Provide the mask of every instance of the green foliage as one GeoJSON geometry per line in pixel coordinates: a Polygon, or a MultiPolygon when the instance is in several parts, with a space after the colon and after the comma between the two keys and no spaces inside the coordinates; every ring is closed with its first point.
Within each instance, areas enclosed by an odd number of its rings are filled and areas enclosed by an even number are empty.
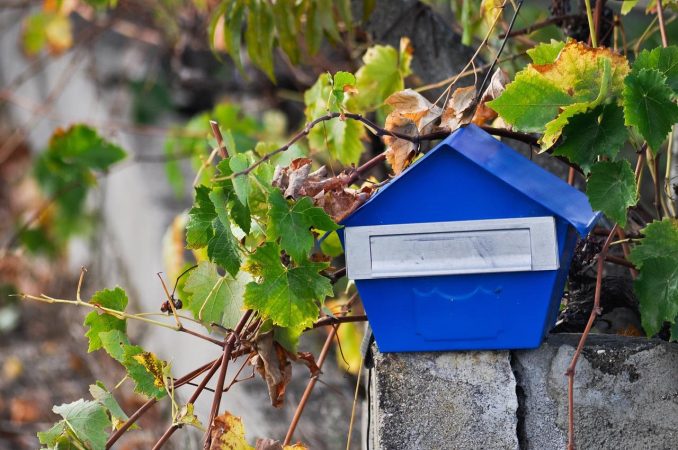
{"type": "Polygon", "coordinates": [[[638,72],[644,69],[657,69],[665,76],[667,85],[676,93],[678,93],[678,46],[670,46],[666,48],[658,47],[651,50],[643,50],[637,57],[633,65],[633,71],[638,72]]]}
{"type": "Polygon", "coordinates": [[[678,340],[678,329],[675,325],[678,321],[678,222],[674,219],[665,219],[661,221],[655,221],[642,230],[644,237],[639,244],[632,249],[630,259],[640,272],[634,286],[639,299],[642,323],[644,329],[649,336],[653,336],[661,330],[666,321],[674,324],[671,330],[671,340],[678,340]]]}
{"type": "Polygon", "coordinates": [[[548,43],[542,43],[526,51],[534,64],[550,64],[554,62],[565,45],[565,42],[552,40],[548,43]]]}
{"type": "Polygon", "coordinates": [[[198,249],[206,246],[214,234],[212,224],[217,217],[215,209],[210,196],[211,191],[208,187],[200,185],[195,188],[196,193],[193,207],[191,209],[188,214],[188,221],[186,227],[186,236],[187,248],[192,249],[198,249]]]}
{"type": "Polygon", "coordinates": [[[231,229],[231,224],[227,214],[228,197],[223,188],[217,187],[209,193],[209,197],[213,204],[218,218],[213,221],[212,226],[213,234],[207,245],[207,252],[209,259],[225,269],[234,277],[238,272],[241,262],[237,241],[231,229]]]}
{"type": "Polygon", "coordinates": [[[297,263],[289,262],[285,265],[281,259],[281,249],[277,244],[269,242],[258,248],[249,258],[247,264],[248,270],[260,281],[248,283],[244,297],[246,307],[256,310],[265,317],[271,319],[274,324],[289,328],[299,333],[304,329],[312,325],[318,316],[320,303],[327,297],[333,294],[332,288],[328,279],[318,272],[328,267],[328,263],[313,262],[306,259],[297,263]]]}
{"type": "Polygon", "coordinates": [[[624,160],[616,162],[599,162],[592,167],[586,191],[592,206],[595,210],[600,210],[622,227],[626,225],[626,214],[627,208],[636,204],[638,200],[636,183],[633,170],[628,162],[624,160]]]}
{"type": "Polygon", "coordinates": [[[672,127],[678,120],[678,107],[674,100],[674,93],[667,84],[667,77],[657,69],[643,69],[637,70],[634,66],[634,71],[626,78],[623,99],[626,124],[637,128],[652,150],[657,153],[672,127]]]}
{"type": "Polygon", "coordinates": [[[219,275],[215,264],[208,262],[201,262],[188,276],[184,289],[189,296],[185,300],[186,306],[192,313],[195,319],[201,321],[208,330],[212,330],[211,323],[216,323],[228,328],[234,328],[242,313],[244,286],[251,280],[247,273],[242,272],[235,278],[219,275]]]}
{"type": "Polygon", "coordinates": [[[298,263],[306,260],[309,252],[313,246],[314,242],[313,235],[308,231],[313,228],[330,231],[336,230],[338,227],[322,209],[314,206],[310,198],[304,197],[291,204],[285,199],[279,190],[273,190],[269,196],[270,208],[267,232],[269,240],[280,239],[281,248],[298,263]]]}
{"type": "Polygon", "coordinates": [[[52,253],[60,251],[71,236],[86,229],[85,201],[90,187],[95,185],[97,180],[97,172],[105,172],[114,164],[125,157],[125,152],[118,146],[100,137],[93,128],[83,125],[75,125],[65,130],[57,129],[51,138],[47,149],[36,157],[33,170],[34,176],[44,195],[53,200],[54,213],[34,227],[22,232],[19,238],[25,243],[29,243],[34,250],[52,253]]]}
{"type": "Polygon", "coordinates": [[[127,421],[128,417],[122,409],[117,401],[112,394],[108,391],[103,383],[98,380],[95,385],[90,385],[89,390],[91,397],[107,410],[110,419],[114,429],[117,429],[127,421]]]}
{"type": "Polygon", "coordinates": [[[86,448],[92,450],[104,450],[108,436],[107,429],[112,425],[106,410],[98,401],[86,401],[81,399],[74,402],[53,407],[53,411],[64,418],[47,432],[38,433],[38,437],[41,443],[51,448],[86,448]]]}
{"type": "Polygon", "coordinates": [[[567,157],[570,161],[580,166],[585,173],[589,173],[592,165],[596,162],[599,156],[605,156],[611,159],[615,158],[621,148],[628,138],[628,131],[624,123],[624,117],[623,110],[614,103],[599,106],[592,110],[575,115],[569,119],[562,132],[562,143],[555,148],[554,154],[567,157]]]}
{"type": "MultiPolygon", "coordinates": [[[[118,330],[124,334],[126,331],[126,320],[115,317],[113,315],[103,312],[92,311],[85,317],[84,326],[89,328],[85,335],[89,340],[89,344],[88,351],[91,352],[102,348],[100,333],[118,330]]],[[[90,303],[98,305],[102,307],[118,311],[123,312],[127,305],[128,299],[124,290],[117,286],[115,289],[106,289],[96,292],[91,299],[90,303]]]]}
{"type": "Polygon", "coordinates": [[[271,2],[264,0],[223,0],[214,10],[209,29],[210,42],[214,50],[225,50],[244,74],[240,53],[243,22],[247,24],[244,36],[249,56],[254,64],[265,73],[274,81],[273,65],[274,51],[278,45],[294,65],[300,62],[300,45],[299,38],[303,36],[310,54],[315,55],[320,48],[324,36],[328,37],[334,42],[341,42],[338,23],[343,23],[346,29],[351,29],[352,21],[350,3],[346,0],[336,2],[329,0],[302,0],[295,2],[271,2]]]}

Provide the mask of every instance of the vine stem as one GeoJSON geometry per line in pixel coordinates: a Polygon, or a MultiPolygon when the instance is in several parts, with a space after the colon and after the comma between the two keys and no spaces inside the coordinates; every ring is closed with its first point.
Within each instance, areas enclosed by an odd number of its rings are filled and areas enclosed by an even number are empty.
{"type": "MultiPolygon", "coordinates": [[[[106,443],[106,450],[110,449],[119,439],[139,418],[145,414],[147,410],[153,406],[158,400],[155,398],[151,398],[139,408],[129,418],[123,425],[110,436],[106,443]]],[[[190,382],[220,361],[219,359],[216,359],[194,370],[188,374],[176,380],[174,384],[175,388],[182,386],[190,382]]]]}
{"type": "Polygon", "coordinates": [[[225,340],[225,344],[221,360],[221,365],[220,370],[215,388],[215,392],[214,396],[205,438],[204,448],[209,449],[211,442],[211,432],[214,420],[219,410],[222,396],[226,373],[233,348],[240,335],[254,311],[250,309],[245,312],[237,324],[233,332],[229,334],[225,340]]]}
{"type": "Polygon", "coordinates": [[[594,21],[592,13],[591,3],[590,0],[584,0],[590,36],[592,47],[597,48],[597,40],[596,31],[594,25],[594,21]]]}
{"type": "Polygon", "coordinates": [[[662,0],[657,0],[657,15],[662,45],[664,48],[668,47],[668,41],[667,37],[665,24],[663,10],[662,0]]]}

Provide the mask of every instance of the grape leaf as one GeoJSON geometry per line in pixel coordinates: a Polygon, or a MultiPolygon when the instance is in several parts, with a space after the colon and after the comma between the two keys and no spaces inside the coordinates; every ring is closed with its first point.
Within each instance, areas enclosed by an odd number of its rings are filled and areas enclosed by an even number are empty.
{"type": "Polygon", "coordinates": [[[548,43],[542,43],[526,51],[534,64],[549,64],[554,62],[565,45],[565,42],[553,40],[548,43]]]}
{"type": "Polygon", "coordinates": [[[124,361],[124,353],[125,347],[130,345],[127,335],[119,330],[111,330],[111,331],[99,333],[99,338],[101,342],[101,346],[112,358],[121,363],[124,361]]]}
{"type": "Polygon", "coordinates": [[[561,50],[555,62],[541,65],[533,64],[532,68],[540,73],[545,79],[550,81],[573,97],[577,102],[592,101],[598,97],[603,79],[603,73],[605,65],[601,63],[605,60],[609,62],[611,73],[609,79],[609,95],[614,96],[622,92],[624,78],[630,70],[626,57],[617,54],[610,49],[601,47],[597,48],[591,48],[580,42],[571,40],[561,50]]]}
{"type": "Polygon", "coordinates": [[[186,234],[187,248],[192,249],[198,249],[206,246],[214,234],[212,224],[217,216],[214,206],[210,197],[210,188],[201,185],[195,188],[196,193],[194,205],[188,213],[188,219],[186,227],[186,234]]]}
{"type": "Polygon", "coordinates": [[[66,130],[58,129],[50,139],[49,147],[49,151],[57,154],[64,163],[87,167],[95,170],[106,171],[110,166],[124,158],[126,154],[120,147],[107,141],[100,137],[94,129],[88,126],[79,124],[81,125],[75,125],[66,130]]]}
{"type": "Polygon", "coordinates": [[[635,7],[639,0],[626,0],[622,2],[621,10],[621,14],[624,15],[628,14],[635,7]]]}
{"type": "Polygon", "coordinates": [[[152,353],[144,351],[140,346],[134,345],[128,345],[124,347],[124,356],[122,364],[126,369],[129,376],[135,383],[135,387],[134,391],[147,397],[159,399],[166,395],[164,380],[161,375],[166,363],[160,360],[152,353]]]}
{"type": "Polygon", "coordinates": [[[248,53],[253,63],[259,67],[269,78],[271,81],[275,81],[273,60],[274,30],[274,23],[273,14],[269,2],[265,0],[250,0],[248,3],[249,10],[247,16],[247,27],[245,33],[248,53]]]}
{"type": "Polygon", "coordinates": [[[295,9],[285,2],[272,2],[273,16],[277,32],[279,45],[287,55],[293,65],[297,65],[299,61],[299,57],[300,53],[298,40],[297,19],[295,16],[295,9]]]}
{"type": "Polygon", "coordinates": [[[668,218],[661,221],[655,221],[642,230],[643,237],[638,245],[633,247],[629,258],[639,270],[639,275],[633,284],[639,299],[642,325],[648,335],[652,336],[659,332],[667,321],[673,323],[671,331],[671,339],[675,340],[678,336],[678,271],[678,221],[668,218]]]}
{"type": "MultiPolygon", "coordinates": [[[[117,330],[125,334],[126,330],[126,321],[113,316],[113,315],[95,310],[91,312],[85,317],[84,326],[88,326],[89,328],[85,335],[89,340],[89,344],[88,351],[91,352],[99,349],[103,346],[99,333],[117,330]]],[[[101,290],[95,293],[89,302],[100,306],[118,311],[124,311],[128,303],[128,299],[124,290],[117,286],[114,290],[107,289],[101,290]]]]}
{"type": "Polygon", "coordinates": [[[601,155],[608,156],[611,160],[615,157],[628,137],[628,130],[625,125],[623,111],[617,104],[612,103],[600,106],[590,111],[575,115],[569,119],[568,123],[562,130],[563,139],[561,144],[555,148],[554,155],[565,156],[570,161],[580,166],[584,173],[589,173],[592,165],[597,161],[597,157],[601,155]]]}
{"type": "MultiPolygon", "coordinates": [[[[251,190],[250,185],[249,178],[246,174],[242,176],[239,176],[232,179],[233,188],[237,197],[243,205],[247,206],[248,202],[248,198],[251,190]]],[[[229,166],[233,173],[241,172],[248,168],[250,164],[250,161],[247,155],[242,153],[233,155],[229,160],[229,166]]]]}
{"type": "Polygon", "coordinates": [[[59,421],[53,426],[48,430],[44,432],[38,432],[37,435],[40,443],[48,446],[50,450],[53,448],[59,449],[59,450],[63,447],[58,447],[57,444],[60,437],[64,435],[67,426],[64,421],[59,421]]]}
{"type": "Polygon", "coordinates": [[[608,94],[611,77],[611,61],[607,58],[600,58],[598,61],[601,71],[601,76],[598,94],[596,98],[590,101],[586,101],[575,103],[564,108],[562,112],[553,120],[546,124],[543,136],[539,139],[543,150],[550,148],[557,140],[561,136],[562,130],[573,116],[583,113],[601,104],[606,98],[608,94]]]}
{"type": "Polygon", "coordinates": [[[47,41],[45,31],[46,26],[50,18],[49,14],[42,12],[37,12],[26,17],[23,24],[22,35],[22,47],[27,56],[36,56],[45,46],[47,41]]]}
{"type": "Polygon", "coordinates": [[[59,405],[54,407],[53,411],[63,417],[64,421],[77,438],[84,443],[92,450],[103,450],[106,446],[106,442],[108,437],[107,428],[112,425],[105,410],[97,401],[86,401],[81,399],[72,403],[59,405]]]}
{"type": "MultiPolygon", "coordinates": [[[[311,129],[308,138],[310,147],[315,150],[328,150],[331,156],[344,164],[350,165],[357,164],[364,149],[361,140],[365,133],[361,124],[356,121],[344,119],[338,117],[325,122],[311,129]]],[[[305,113],[307,121],[312,121],[330,112],[339,112],[344,105],[337,103],[337,97],[332,92],[330,74],[321,74],[313,86],[305,92],[304,99],[306,106],[305,113]]]]}
{"type": "Polygon", "coordinates": [[[302,197],[291,205],[283,196],[279,190],[273,190],[269,196],[270,209],[267,228],[268,238],[273,240],[279,238],[282,249],[286,252],[297,262],[306,261],[308,252],[313,248],[314,240],[310,228],[314,227],[326,231],[335,231],[338,227],[322,209],[314,206],[312,200],[308,197],[302,197]]]}
{"type": "Polygon", "coordinates": [[[678,120],[678,107],[673,98],[673,92],[666,83],[666,78],[658,69],[643,69],[637,72],[633,71],[626,79],[623,94],[623,100],[626,125],[635,126],[643,137],[656,155],[672,127],[678,120]]]}
{"type": "Polygon", "coordinates": [[[229,201],[229,195],[225,189],[221,187],[215,187],[208,195],[214,207],[217,217],[212,223],[214,236],[208,241],[207,252],[208,256],[211,260],[227,270],[234,277],[239,271],[241,261],[238,249],[238,244],[231,230],[231,224],[227,214],[227,210],[229,201]]]}
{"type": "Polygon", "coordinates": [[[637,57],[633,65],[633,72],[637,73],[644,69],[657,69],[666,77],[666,81],[669,87],[678,95],[678,46],[670,46],[666,48],[658,47],[651,50],[643,50],[637,57]]]}
{"type": "Polygon", "coordinates": [[[282,264],[281,260],[280,249],[276,244],[269,242],[260,247],[249,259],[248,266],[253,273],[260,275],[260,281],[247,284],[244,298],[246,307],[257,311],[265,317],[270,318],[274,324],[298,330],[302,330],[312,325],[317,318],[319,311],[319,303],[323,301],[326,296],[333,294],[332,286],[327,278],[318,273],[327,267],[326,263],[313,262],[306,260],[289,267],[282,264]]]}
{"type": "Polygon", "coordinates": [[[186,300],[186,305],[196,319],[204,323],[207,329],[211,330],[210,324],[214,322],[228,328],[234,328],[242,313],[242,305],[245,286],[252,278],[245,272],[241,272],[236,279],[219,275],[215,264],[203,261],[189,275],[184,289],[189,296],[186,300]]]}
{"type": "Polygon", "coordinates": [[[592,166],[590,176],[587,185],[586,191],[593,209],[602,211],[623,228],[626,224],[628,207],[635,205],[638,200],[634,173],[628,161],[624,160],[616,162],[599,162],[592,166]]]}
{"type": "Polygon", "coordinates": [[[505,90],[498,98],[487,103],[487,105],[499,114],[506,122],[523,131],[532,132],[541,132],[546,124],[554,118],[562,108],[574,103],[573,98],[555,84],[545,78],[533,68],[529,67],[517,74],[513,82],[507,85],[505,90]]]}
{"type": "Polygon", "coordinates": [[[341,71],[334,73],[332,80],[332,93],[337,104],[341,105],[344,102],[345,92],[350,92],[355,90],[356,78],[352,73],[341,71]]]}
{"type": "Polygon", "coordinates": [[[356,73],[356,87],[359,94],[356,98],[357,108],[362,111],[369,111],[379,108],[390,95],[404,89],[404,80],[411,72],[410,66],[412,57],[408,39],[403,37],[399,51],[389,46],[377,45],[369,48],[363,57],[363,65],[356,73]]]}
{"type": "Polygon", "coordinates": [[[94,399],[108,411],[114,429],[119,429],[128,419],[128,417],[122,409],[114,397],[106,388],[102,382],[97,381],[97,383],[89,386],[90,393],[94,399]]]}
{"type": "Polygon", "coordinates": [[[234,416],[228,412],[224,413],[214,418],[214,423],[211,432],[211,442],[210,450],[254,450],[254,447],[250,446],[245,439],[245,430],[240,417],[234,416]]]}
{"type": "Polygon", "coordinates": [[[202,431],[204,431],[204,427],[202,425],[200,421],[194,412],[194,403],[189,403],[186,405],[181,407],[174,422],[177,426],[188,425],[193,426],[197,428],[202,431]]]}

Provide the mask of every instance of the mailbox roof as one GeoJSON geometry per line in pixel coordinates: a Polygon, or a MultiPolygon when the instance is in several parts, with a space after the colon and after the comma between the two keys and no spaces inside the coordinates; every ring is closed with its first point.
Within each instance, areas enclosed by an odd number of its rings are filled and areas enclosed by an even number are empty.
{"type": "MultiPolygon", "coordinates": [[[[469,125],[454,132],[433,149],[372,196],[359,210],[370,207],[369,205],[392,185],[407,177],[409,172],[416,171],[420,162],[431,157],[437,152],[453,150],[492,175],[510,185],[524,195],[563,219],[574,227],[581,236],[588,235],[602,213],[593,211],[585,194],[536,164],[474,125],[469,125]]],[[[350,223],[350,217],[345,220],[350,223]]]]}

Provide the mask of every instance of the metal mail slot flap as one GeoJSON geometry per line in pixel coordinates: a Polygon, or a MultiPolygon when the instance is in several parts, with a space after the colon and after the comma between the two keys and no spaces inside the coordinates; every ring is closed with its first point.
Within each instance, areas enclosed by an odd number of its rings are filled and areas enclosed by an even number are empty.
{"type": "Polygon", "coordinates": [[[553,270],[559,269],[558,250],[554,217],[480,220],[352,227],[345,228],[346,255],[348,276],[351,280],[363,279],[502,272],[553,270]]]}

